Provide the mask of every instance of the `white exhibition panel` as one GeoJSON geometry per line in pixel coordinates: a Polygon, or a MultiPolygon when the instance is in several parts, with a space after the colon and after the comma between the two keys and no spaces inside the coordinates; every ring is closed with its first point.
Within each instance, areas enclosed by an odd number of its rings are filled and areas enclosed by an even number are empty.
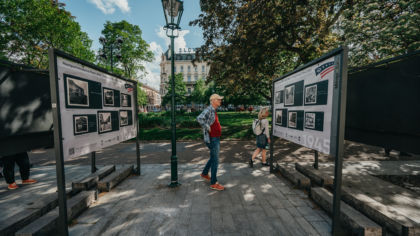
{"type": "Polygon", "coordinates": [[[332,135],[333,95],[333,89],[334,77],[338,68],[333,56],[284,78],[274,82],[273,135],[321,152],[329,155],[331,150],[330,144],[332,135]]]}
{"type": "Polygon", "coordinates": [[[136,137],[137,131],[135,115],[135,102],[134,94],[135,84],[118,78],[57,55],[56,67],[59,98],[59,112],[61,119],[61,123],[63,154],[64,160],[66,160],[90,153],[104,148],[136,137]]]}

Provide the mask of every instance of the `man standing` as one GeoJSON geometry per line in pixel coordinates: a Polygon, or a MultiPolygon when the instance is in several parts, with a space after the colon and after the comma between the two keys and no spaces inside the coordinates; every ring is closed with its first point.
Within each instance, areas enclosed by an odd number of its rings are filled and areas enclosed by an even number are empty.
{"type": "Polygon", "coordinates": [[[210,158],[202,172],[201,177],[207,180],[210,180],[210,188],[218,191],[224,190],[224,187],[217,182],[217,172],[220,147],[221,126],[218,117],[217,113],[217,109],[221,104],[223,97],[216,94],[210,95],[210,104],[197,118],[197,120],[203,129],[204,137],[204,141],[210,151],[210,158]],[[210,167],[211,169],[211,178],[208,174],[210,167]]]}

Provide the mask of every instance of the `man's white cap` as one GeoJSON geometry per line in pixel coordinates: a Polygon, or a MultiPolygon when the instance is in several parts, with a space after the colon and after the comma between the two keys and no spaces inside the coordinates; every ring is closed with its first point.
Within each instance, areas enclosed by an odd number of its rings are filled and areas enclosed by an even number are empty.
{"type": "Polygon", "coordinates": [[[224,97],[217,94],[212,94],[210,97],[210,101],[214,100],[215,99],[223,99],[224,97]]]}

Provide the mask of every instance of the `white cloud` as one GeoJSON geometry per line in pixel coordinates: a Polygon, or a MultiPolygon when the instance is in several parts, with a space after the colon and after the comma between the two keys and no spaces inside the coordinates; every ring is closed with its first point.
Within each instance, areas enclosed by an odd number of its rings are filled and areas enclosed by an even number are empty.
{"type": "Polygon", "coordinates": [[[154,58],[152,62],[149,62],[145,63],[145,72],[139,75],[140,79],[140,83],[141,82],[159,91],[160,85],[160,68],[161,56],[163,52],[163,50],[161,46],[155,42],[153,41],[150,45],[150,49],[154,54],[154,58]]]}
{"type": "MultiPolygon", "coordinates": [[[[160,68],[161,56],[163,52],[165,52],[170,44],[170,38],[166,36],[166,32],[163,27],[159,27],[155,32],[161,38],[165,40],[165,46],[163,47],[154,41],[150,43],[150,49],[154,54],[154,58],[152,62],[145,63],[145,71],[139,75],[140,81],[145,84],[154,88],[159,91],[160,85],[160,68]]],[[[175,53],[181,48],[187,48],[187,45],[184,36],[191,32],[188,30],[184,30],[179,32],[179,36],[175,40],[175,53]]]]}
{"type": "MultiPolygon", "coordinates": [[[[175,37],[175,52],[179,52],[179,48],[187,48],[187,46],[184,36],[191,32],[188,30],[181,30],[183,31],[179,31],[179,35],[176,39],[175,37]]],[[[170,39],[166,34],[166,30],[163,29],[163,27],[159,27],[156,31],[157,35],[161,38],[164,39],[166,44],[165,47],[166,49],[170,44],[170,39]]]]}
{"type": "Polygon", "coordinates": [[[92,3],[95,4],[97,8],[101,10],[104,14],[111,14],[115,12],[115,7],[118,7],[121,11],[125,13],[130,11],[130,8],[128,4],[128,0],[88,0],[92,3]]]}

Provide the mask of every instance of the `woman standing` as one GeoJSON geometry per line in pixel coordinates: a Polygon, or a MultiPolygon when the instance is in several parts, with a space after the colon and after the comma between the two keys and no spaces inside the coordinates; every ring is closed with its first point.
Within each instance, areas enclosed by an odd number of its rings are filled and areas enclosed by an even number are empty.
{"type": "Polygon", "coordinates": [[[264,107],[259,111],[258,115],[258,119],[256,122],[255,126],[255,130],[254,130],[257,135],[256,140],[257,148],[254,152],[249,162],[250,167],[253,167],[253,162],[257,155],[261,152],[262,160],[262,165],[265,166],[269,166],[269,165],[266,161],[266,150],[265,148],[268,142],[269,144],[270,142],[269,127],[269,123],[267,119],[266,118],[268,117],[269,113],[269,109],[268,107],[264,107]]]}

